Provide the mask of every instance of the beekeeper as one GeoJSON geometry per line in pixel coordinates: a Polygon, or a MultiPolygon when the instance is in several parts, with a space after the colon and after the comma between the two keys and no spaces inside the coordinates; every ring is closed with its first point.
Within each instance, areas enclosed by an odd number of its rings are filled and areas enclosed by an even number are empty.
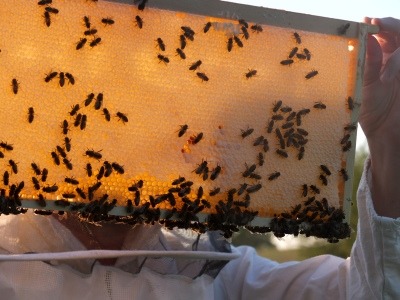
{"type": "Polygon", "coordinates": [[[379,35],[369,36],[360,121],[367,138],[370,150],[370,157],[366,162],[358,193],[359,224],[357,238],[349,258],[345,260],[334,256],[323,255],[300,262],[277,263],[258,256],[252,247],[233,247],[217,233],[209,233],[201,236],[184,230],[169,231],[157,226],[132,226],[117,224],[105,224],[101,227],[80,221],[77,217],[45,217],[28,213],[18,216],[0,216],[0,247],[3,254],[0,260],[0,299],[164,299],[336,299],[400,299],[400,190],[399,178],[400,166],[400,20],[391,18],[374,19],[366,18],[366,22],[380,26],[379,35]],[[114,250],[122,250],[116,259],[114,250]],[[6,254],[16,254],[5,259],[6,254]],[[91,250],[89,259],[87,250],[91,250]]]}

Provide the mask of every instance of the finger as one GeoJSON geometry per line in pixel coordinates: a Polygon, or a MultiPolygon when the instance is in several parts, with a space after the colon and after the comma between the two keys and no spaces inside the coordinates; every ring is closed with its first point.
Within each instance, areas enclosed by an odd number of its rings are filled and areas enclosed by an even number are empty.
{"type": "Polygon", "coordinates": [[[390,17],[386,18],[373,18],[371,21],[372,24],[377,25],[379,26],[380,30],[381,31],[386,32],[390,32],[395,34],[399,34],[400,32],[400,20],[390,17]]]}
{"type": "Polygon", "coordinates": [[[368,17],[364,17],[363,20],[364,23],[371,24],[372,18],[368,17]]]}
{"type": "Polygon", "coordinates": [[[378,41],[381,46],[383,52],[386,53],[391,53],[397,49],[398,48],[397,35],[392,34],[394,33],[385,32],[381,32],[377,35],[375,35],[378,41]]]}
{"type": "Polygon", "coordinates": [[[376,36],[378,40],[381,45],[383,52],[387,53],[391,53],[397,49],[398,45],[398,37],[400,33],[400,20],[392,18],[384,18],[380,19],[378,18],[370,19],[371,24],[379,26],[380,32],[376,36]]]}
{"type": "Polygon", "coordinates": [[[391,54],[387,60],[381,75],[381,81],[384,83],[388,83],[392,82],[395,77],[399,74],[400,68],[400,48],[398,48],[391,54]]]}
{"type": "Polygon", "coordinates": [[[366,55],[366,61],[364,75],[364,87],[378,80],[380,76],[381,67],[382,65],[382,61],[383,57],[382,52],[380,45],[376,39],[376,38],[372,36],[368,36],[368,39],[366,55]]]}

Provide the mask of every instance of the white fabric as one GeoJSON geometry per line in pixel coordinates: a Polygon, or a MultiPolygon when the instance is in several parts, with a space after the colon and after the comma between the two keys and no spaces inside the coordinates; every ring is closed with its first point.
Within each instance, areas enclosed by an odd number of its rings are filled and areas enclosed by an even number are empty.
{"type": "Polygon", "coordinates": [[[53,299],[68,300],[77,299],[81,300],[120,299],[163,299],[167,300],[186,299],[193,297],[197,299],[213,299],[212,277],[205,276],[196,280],[181,276],[164,276],[142,268],[141,274],[133,275],[113,267],[95,265],[90,276],[78,272],[67,265],[51,266],[41,262],[2,262],[1,267],[0,278],[1,286],[0,295],[1,299],[30,299],[53,299]]]}
{"type": "Polygon", "coordinates": [[[57,252],[35,253],[13,254],[0,254],[0,261],[45,261],[62,260],[93,259],[91,258],[99,259],[120,257],[146,257],[151,258],[168,257],[178,259],[188,259],[219,260],[225,260],[229,261],[240,257],[240,253],[223,253],[208,251],[173,251],[175,250],[167,251],[131,250],[83,250],[79,251],[57,252]]]}
{"type": "MultiPolygon", "coordinates": [[[[300,262],[289,262],[281,264],[259,257],[251,247],[232,248],[234,253],[239,253],[241,257],[228,263],[214,280],[205,274],[193,280],[185,276],[161,275],[144,267],[139,274],[132,274],[123,269],[124,261],[117,261],[116,267],[104,266],[96,263],[89,273],[82,272],[85,267],[82,263],[53,265],[40,261],[18,262],[10,261],[0,262],[0,299],[164,299],[315,299],[400,299],[400,244],[399,233],[400,219],[393,219],[377,216],[372,203],[368,181],[370,162],[367,161],[358,194],[359,220],[357,241],[354,245],[350,258],[346,260],[328,255],[319,256],[300,262]]],[[[30,224],[30,237],[26,237],[26,232],[21,232],[22,239],[17,240],[15,236],[9,236],[11,224],[14,229],[29,230],[13,221],[3,222],[0,227],[0,246],[14,253],[26,252],[33,248],[26,243],[33,243],[39,252],[48,251],[49,247],[54,251],[72,250],[78,250],[83,247],[71,234],[66,245],[57,240],[57,230],[65,230],[60,227],[54,232],[48,231],[43,235],[33,235],[39,228],[45,229],[50,218],[42,218],[40,224],[30,224]]],[[[28,216],[9,217],[16,220],[28,216]]]]}

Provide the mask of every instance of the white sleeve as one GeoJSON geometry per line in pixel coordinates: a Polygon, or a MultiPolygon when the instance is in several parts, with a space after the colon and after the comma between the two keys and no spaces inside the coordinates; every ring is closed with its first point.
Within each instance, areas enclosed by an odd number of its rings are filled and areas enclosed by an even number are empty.
{"type": "Polygon", "coordinates": [[[360,182],[358,193],[358,206],[359,216],[357,238],[352,250],[349,276],[348,299],[400,299],[400,218],[395,219],[378,216],[374,208],[370,190],[371,181],[370,164],[370,159],[366,160],[364,172],[360,182]]]}
{"type": "Polygon", "coordinates": [[[252,247],[243,247],[233,248],[233,251],[241,253],[241,258],[232,261],[220,272],[215,282],[215,291],[216,299],[308,299],[353,299],[400,299],[400,219],[394,219],[378,216],[373,208],[368,179],[370,170],[370,161],[367,159],[358,192],[358,203],[359,217],[357,239],[353,247],[350,258],[346,260],[330,255],[323,255],[300,262],[289,262],[280,264],[258,256],[252,247]]]}

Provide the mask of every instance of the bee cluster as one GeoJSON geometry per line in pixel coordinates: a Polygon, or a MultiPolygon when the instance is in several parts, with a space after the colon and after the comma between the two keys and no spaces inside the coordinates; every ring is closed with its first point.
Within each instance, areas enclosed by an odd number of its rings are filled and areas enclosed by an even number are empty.
{"type": "MultiPolygon", "coordinates": [[[[319,165],[316,182],[302,184],[298,195],[293,196],[300,201],[288,211],[275,212],[269,224],[264,226],[255,226],[255,219],[262,217],[251,201],[257,194],[265,192],[269,184],[278,184],[288,175],[283,169],[269,169],[269,160],[303,162],[309,155],[309,143],[313,138],[307,127],[307,120],[312,115],[321,115],[330,109],[325,101],[314,102],[309,108],[296,108],[281,100],[277,100],[270,109],[262,132],[254,125],[242,126],[234,138],[255,150],[256,155],[241,163],[240,182],[230,183],[228,188],[223,183],[230,167],[222,160],[207,159],[207,155],[196,162],[196,167],[189,173],[184,171],[156,193],[149,191],[150,181],[144,177],[136,176],[134,181],[130,180],[118,197],[111,194],[108,186],[110,178],[121,178],[131,172],[122,162],[112,158],[95,146],[89,146],[82,151],[76,145],[80,133],[84,135],[91,126],[91,118],[97,115],[109,126],[115,121],[119,129],[130,125],[136,116],[117,107],[115,102],[109,105],[107,91],[97,91],[85,92],[84,97],[74,100],[70,110],[58,121],[60,125],[58,141],[46,155],[51,163],[30,161],[29,178],[15,183],[10,182],[21,168],[28,167],[11,158],[15,146],[8,141],[0,141],[0,157],[9,160],[2,178],[4,188],[0,188],[0,214],[18,214],[27,212],[21,201],[31,196],[36,204],[35,214],[50,215],[53,209],[62,215],[66,211],[76,212],[82,218],[90,222],[114,221],[132,224],[159,222],[167,228],[190,228],[201,233],[211,230],[220,230],[227,239],[242,226],[255,233],[271,232],[279,238],[287,234],[314,236],[333,242],[349,236],[350,231],[343,210],[330,204],[323,191],[337,174],[344,182],[350,179],[346,169],[332,170],[328,163],[319,165]],[[76,170],[82,167],[75,160],[74,152],[85,159],[84,177],[76,170]],[[51,179],[52,173],[67,174],[61,183],[51,179]],[[123,216],[116,215],[114,210],[123,206],[123,216]],[[24,192],[27,184],[34,192],[24,192]]],[[[100,36],[94,20],[105,28],[119,22],[118,18],[104,17],[95,19],[86,14],[81,19],[79,40],[73,42],[73,52],[79,55],[101,48],[107,41],[100,36]]],[[[234,22],[235,30],[227,35],[221,51],[230,56],[250,44],[252,38],[265,34],[265,28],[258,24],[249,24],[246,20],[237,18],[234,22]]],[[[209,36],[212,31],[218,31],[218,22],[209,21],[199,31],[186,24],[179,27],[176,37],[179,47],[174,49],[179,64],[189,60],[188,48],[195,44],[196,37],[200,34],[209,36]]],[[[175,137],[184,143],[180,154],[185,155],[209,142],[209,131],[201,129],[192,132],[192,122],[176,126],[175,137]]],[[[52,69],[46,74],[40,76],[47,88],[60,88],[64,91],[79,86],[81,78],[70,67],[52,69]]],[[[294,45],[284,60],[275,62],[281,69],[295,68],[296,64],[309,63],[315,56],[308,48],[302,47],[303,39],[298,32],[290,32],[294,45]]],[[[203,87],[217,79],[204,70],[208,62],[205,58],[195,57],[184,71],[192,74],[197,84],[203,87]]],[[[173,59],[167,54],[170,47],[165,37],[159,36],[152,40],[156,49],[153,53],[155,64],[159,69],[166,69],[173,65],[173,59]]],[[[45,30],[52,25],[52,17],[61,17],[63,11],[54,7],[55,0],[41,0],[36,3],[43,12],[45,30]]],[[[356,124],[348,124],[338,145],[344,153],[352,149],[351,138],[356,128],[356,124]]],[[[131,19],[140,33],[150,21],[141,14],[147,5],[147,0],[138,1],[138,14],[131,19]]],[[[262,69],[248,68],[240,74],[246,83],[254,82],[262,74],[262,69]]],[[[23,79],[11,78],[12,97],[16,97],[24,86],[23,79]]],[[[310,69],[301,77],[304,82],[311,82],[320,76],[318,71],[310,69]]],[[[36,124],[38,109],[28,106],[27,120],[30,125],[36,124]]],[[[350,112],[358,105],[349,96],[345,103],[350,112]]],[[[88,5],[97,5],[97,1],[86,1],[88,5]]]]}
{"type": "MultiPolygon", "coordinates": [[[[83,18],[84,28],[83,37],[77,42],[76,46],[76,50],[79,50],[83,48],[86,44],[88,42],[90,47],[92,48],[100,44],[102,39],[100,38],[102,37],[97,36],[98,30],[94,27],[92,27],[92,24],[89,16],[84,16],[83,18]],[[87,41],[89,37],[91,40],[87,41]]],[[[112,25],[116,22],[111,18],[107,17],[108,18],[102,18],[100,22],[104,25],[112,25]]]]}
{"type": "MultiPolygon", "coordinates": [[[[345,216],[343,210],[329,205],[327,198],[323,197],[318,200],[322,188],[328,185],[332,173],[328,166],[320,164],[319,184],[302,184],[302,197],[309,197],[305,201],[297,205],[289,212],[283,212],[273,218],[268,227],[252,226],[246,225],[258,215],[258,211],[247,210],[251,205],[251,195],[263,188],[262,182],[274,181],[279,179],[281,172],[276,171],[269,174],[266,181],[261,181],[263,177],[255,171],[264,165],[265,156],[269,150],[268,134],[272,135],[278,147],[274,153],[281,158],[289,158],[289,147],[297,151],[296,159],[302,160],[305,156],[308,132],[300,127],[302,123],[302,118],[310,113],[311,109],[303,109],[297,112],[290,107],[283,105],[283,101],[279,100],[273,105],[271,118],[266,127],[266,136],[262,135],[255,138],[251,144],[255,147],[261,147],[257,157],[258,164],[249,165],[245,163],[245,168],[242,174],[243,179],[248,181],[240,184],[238,188],[229,189],[224,196],[223,200],[219,200],[215,207],[217,214],[211,214],[207,221],[208,229],[224,231],[224,237],[230,237],[232,233],[237,230],[237,226],[244,226],[252,232],[257,233],[271,232],[278,237],[282,237],[286,234],[303,234],[327,239],[330,243],[336,243],[340,239],[348,237],[350,233],[350,229],[347,223],[343,223],[345,216]]],[[[204,181],[208,179],[208,162],[204,159],[193,172],[199,175],[204,181]]],[[[241,129],[240,136],[244,139],[249,139],[254,132],[254,128],[241,129]]],[[[343,182],[348,181],[349,177],[346,170],[342,168],[337,174],[342,177],[343,182]]],[[[326,104],[319,102],[314,104],[313,109],[317,111],[326,109],[326,104]]],[[[186,124],[181,126],[177,137],[182,137],[190,126],[186,124]]],[[[209,191],[209,196],[214,197],[222,191],[217,187],[209,191]]],[[[345,126],[345,130],[354,129],[354,124],[345,126]]],[[[197,199],[197,206],[202,201],[200,195],[197,199]]],[[[221,167],[217,165],[218,169],[218,175],[221,171],[221,167]]],[[[193,136],[186,142],[191,143],[193,136]]],[[[201,192],[203,196],[203,190],[201,186],[201,192]]]]}
{"type": "MultiPolygon", "coordinates": [[[[339,209],[329,205],[327,198],[323,197],[318,200],[318,197],[321,193],[320,188],[313,184],[303,184],[301,189],[302,191],[302,197],[307,199],[293,207],[290,212],[283,212],[273,218],[268,227],[263,228],[252,226],[245,227],[253,232],[272,232],[276,237],[280,238],[288,234],[292,234],[296,236],[303,233],[306,237],[313,236],[320,238],[326,238],[331,243],[336,243],[341,239],[346,238],[350,236],[350,228],[347,223],[344,223],[345,215],[342,209],[339,209]]],[[[321,172],[319,176],[322,185],[325,186],[329,183],[327,177],[331,176],[332,174],[328,167],[324,165],[320,165],[321,172]]],[[[340,173],[346,172],[343,168],[340,173]]],[[[344,178],[345,182],[349,178],[344,178]]]]}
{"type": "MultiPolygon", "coordinates": [[[[293,37],[295,41],[298,46],[293,47],[290,52],[287,58],[281,61],[281,65],[286,66],[290,66],[294,63],[296,58],[298,62],[299,61],[305,60],[310,61],[311,59],[311,52],[307,49],[309,48],[303,48],[301,52],[299,49],[299,45],[302,44],[302,40],[300,34],[294,31],[293,36],[293,37]]],[[[318,75],[318,71],[316,70],[312,70],[306,74],[305,77],[306,79],[310,79],[318,75]]]]}
{"type": "Polygon", "coordinates": [[[53,15],[57,15],[59,12],[60,11],[56,8],[51,6],[52,4],[52,0],[40,0],[39,2],[38,0],[38,5],[44,8],[43,18],[44,16],[46,26],[49,27],[51,26],[51,16],[53,15]]]}

